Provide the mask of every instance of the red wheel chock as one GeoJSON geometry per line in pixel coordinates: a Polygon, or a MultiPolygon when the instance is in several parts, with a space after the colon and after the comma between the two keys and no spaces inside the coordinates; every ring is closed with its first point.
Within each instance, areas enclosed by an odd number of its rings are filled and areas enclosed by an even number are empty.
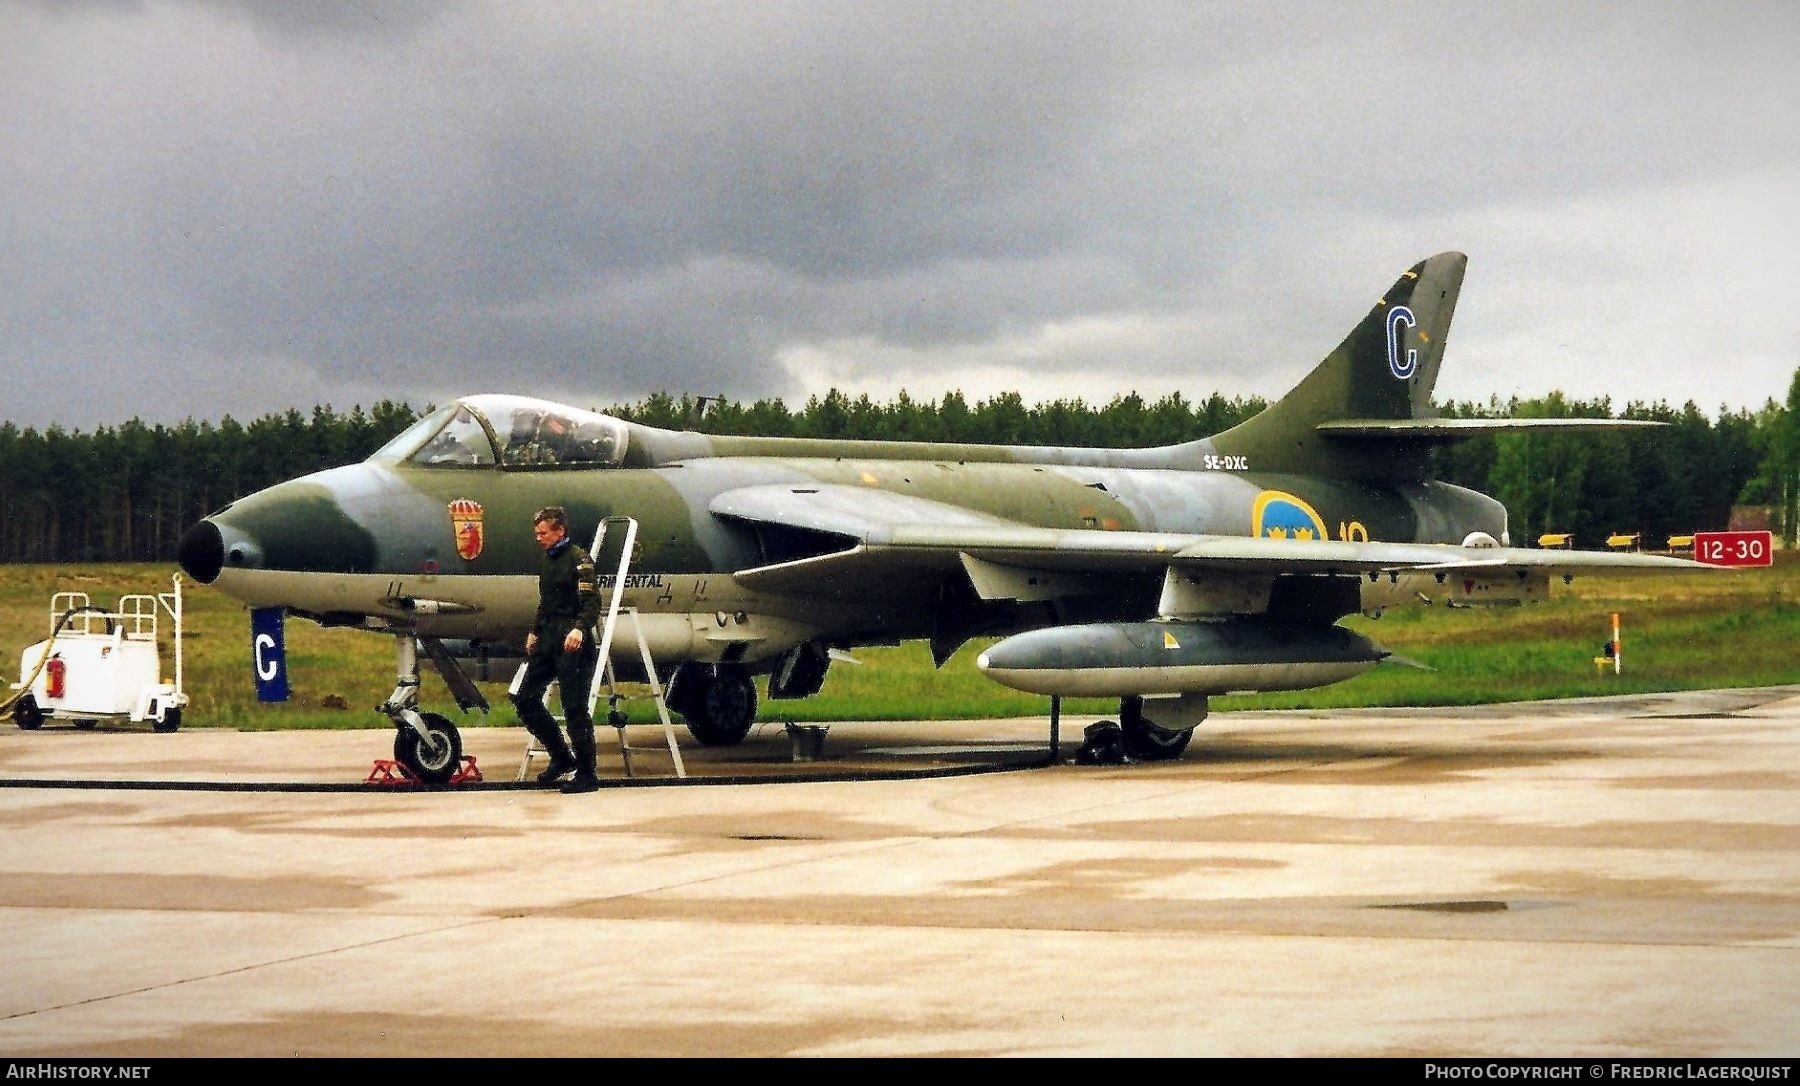
{"type": "Polygon", "coordinates": [[[365,780],[364,784],[387,785],[413,784],[417,783],[397,761],[389,759],[376,759],[370,772],[365,780]]]}
{"type": "MultiPolygon", "coordinates": [[[[422,783],[399,762],[391,759],[375,759],[371,770],[365,780],[365,784],[384,786],[408,786],[422,783]]],[[[482,782],[483,778],[474,755],[464,755],[461,766],[446,783],[452,785],[482,782]]]]}

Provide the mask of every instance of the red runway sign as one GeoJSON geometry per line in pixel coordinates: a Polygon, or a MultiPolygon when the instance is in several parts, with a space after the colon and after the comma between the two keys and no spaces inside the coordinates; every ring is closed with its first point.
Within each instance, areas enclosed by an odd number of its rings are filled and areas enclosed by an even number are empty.
{"type": "Polygon", "coordinates": [[[1770,566],[1772,562],[1773,544],[1771,531],[1759,531],[1696,532],[1694,538],[1694,559],[1702,563],[1723,566],[1746,567],[1770,566]]]}

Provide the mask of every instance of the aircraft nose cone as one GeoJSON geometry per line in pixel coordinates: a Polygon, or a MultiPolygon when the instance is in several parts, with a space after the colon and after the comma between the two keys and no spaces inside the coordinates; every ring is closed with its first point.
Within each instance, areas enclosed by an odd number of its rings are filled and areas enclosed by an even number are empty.
{"type": "Polygon", "coordinates": [[[192,578],[202,584],[210,584],[218,577],[224,562],[224,546],[221,532],[216,525],[209,520],[201,520],[185,533],[178,544],[177,559],[181,567],[192,578]]]}
{"type": "Polygon", "coordinates": [[[263,566],[263,552],[256,543],[238,531],[223,529],[210,518],[199,522],[185,534],[178,545],[177,559],[182,568],[199,583],[212,584],[225,567],[254,569],[263,566]]]}

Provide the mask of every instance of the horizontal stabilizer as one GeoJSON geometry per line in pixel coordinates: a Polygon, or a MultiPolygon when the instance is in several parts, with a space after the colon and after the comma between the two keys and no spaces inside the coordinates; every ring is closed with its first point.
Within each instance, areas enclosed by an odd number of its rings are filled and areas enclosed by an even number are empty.
{"type": "Polygon", "coordinates": [[[1539,431],[1562,432],[1604,431],[1664,427],[1667,423],[1645,420],[1586,418],[1458,418],[1368,419],[1337,420],[1318,424],[1314,429],[1332,439],[1449,443],[1491,434],[1539,431]]]}

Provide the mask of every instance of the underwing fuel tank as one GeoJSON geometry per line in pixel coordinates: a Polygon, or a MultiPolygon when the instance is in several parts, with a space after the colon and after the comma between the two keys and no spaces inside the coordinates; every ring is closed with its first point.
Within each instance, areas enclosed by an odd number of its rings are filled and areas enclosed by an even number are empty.
{"type": "Polygon", "coordinates": [[[1046,695],[1116,697],[1235,693],[1303,689],[1334,683],[1364,672],[1391,654],[1365,637],[1339,626],[1271,621],[1263,618],[1235,618],[1216,620],[1168,620],[1062,626],[1033,631],[1006,638],[979,655],[977,665],[986,676],[1014,689],[1046,695]]]}

